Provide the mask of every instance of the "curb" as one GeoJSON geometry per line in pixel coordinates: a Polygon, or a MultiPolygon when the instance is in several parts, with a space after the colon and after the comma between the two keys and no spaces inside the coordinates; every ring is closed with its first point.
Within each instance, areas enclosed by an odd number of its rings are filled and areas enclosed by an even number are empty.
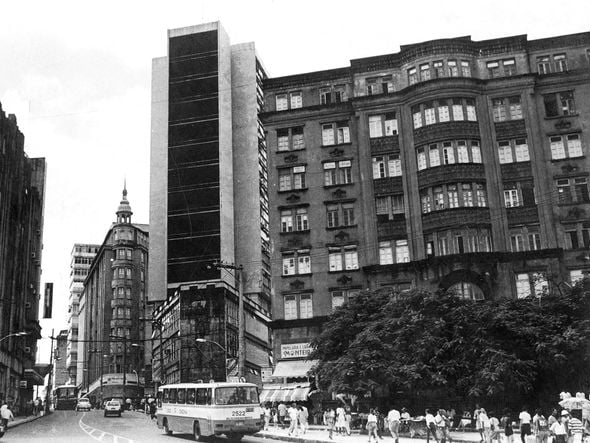
{"type": "Polygon", "coordinates": [[[45,416],[46,415],[40,415],[36,416],[29,416],[25,418],[11,422],[8,423],[7,428],[8,429],[14,428],[26,423],[36,420],[45,416]]]}
{"type": "MultiPolygon", "coordinates": [[[[284,435],[278,435],[271,433],[262,431],[264,432],[259,432],[253,435],[256,437],[264,439],[269,439],[289,442],[300,443],[327,443],[327,439],[318,439],[314,437],[308,438],[301,436],[295,437],[284,435]]],[[[462,443],[480,443],[479,441],[471,440],[453,439],[453,442],[462,443]]],[[[421,442],[426,440],[424,439],[419,439],[415,439],[416,443],[421,442]]],[[[410,438],[408,438],[408,439],[415,440],[410,438]]]]}

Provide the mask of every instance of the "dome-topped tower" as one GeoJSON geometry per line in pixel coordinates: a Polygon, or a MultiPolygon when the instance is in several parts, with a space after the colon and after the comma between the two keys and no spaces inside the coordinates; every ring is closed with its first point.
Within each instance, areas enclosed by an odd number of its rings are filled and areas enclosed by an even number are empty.
{"type": "Polygon", "coordinates": [[[124,183],[124,188],[122,194],[122,199],[120,203],[116,213],[117,217],[117,223],[124,223],[131,224],[131,216],[133,213],[131,209],[130,205],[127,199],[126,179],[124,183]]]}

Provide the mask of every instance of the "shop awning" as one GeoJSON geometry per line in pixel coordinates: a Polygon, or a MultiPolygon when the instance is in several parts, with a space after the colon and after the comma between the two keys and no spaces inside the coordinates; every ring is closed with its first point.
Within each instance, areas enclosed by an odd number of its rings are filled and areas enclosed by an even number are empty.
{"type": "Polygon", "coordinates": [[[265,385],[260,394],[259,399],[261,403],[270,402],[284,402],[305,401],[308,399],[308,395],[311,389],[309,383],[296,384],[274,385],[265,385]]]}
{"type": "Polygon", "coordinates": [[[309,371],[317,362],[317,360],[283,360],[278,362],[272,375],[272,377],[304,377],[308,376],[309,371]]]}

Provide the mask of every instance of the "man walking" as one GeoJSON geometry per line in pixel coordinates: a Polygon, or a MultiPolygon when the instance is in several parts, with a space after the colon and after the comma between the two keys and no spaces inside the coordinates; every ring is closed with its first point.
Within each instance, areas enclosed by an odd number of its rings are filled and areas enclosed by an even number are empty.
{"type": "Polygon", "coordinates": [[[288,435],[290,436],[298,433],[298,425],[297,427],[298,421],[299,412],[298,410],[295,403],[293,403],[289,408],[287,411],[288,416],[290,420],[290,426],[288,431],[288,435]]]}
{"type": "Polygon", "coordinates": [[[388,413],[387,418],[389,430],[393,439],[394,439],[394,443],[399,443],[399,439],[400,417],[400,412],[393,407],[388,413]]]}
{"type": "Polygon", "coordinates": [[[520,437],[522,443],[526,443],[526,436],[531,435],[531,422],[532,418],[528,412],[528,408],[525,406],[519,415],[520,425],[520,437]]]}
{"type": "Polygon", "coordinates": [[[427,443],[430,443],[430,437],[432,434],[433,440],[437,443],[439,442],[438,438],[436,434],[436,429],[435,418],[433,414],[431,413],[430,409],[426,409],[425,412],[426,429],[427,434],[426,439],[427,437],[427,443]]]}

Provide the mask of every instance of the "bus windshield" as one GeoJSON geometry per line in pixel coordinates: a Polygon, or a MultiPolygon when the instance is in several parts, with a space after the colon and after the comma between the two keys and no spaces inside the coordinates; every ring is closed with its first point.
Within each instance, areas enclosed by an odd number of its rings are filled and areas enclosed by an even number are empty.
{"type": "Polygon", "coordinates": [[[259,404],[258,392],[256,387],[252,386],[236,386],[234,387],[219,387],[215,389],[215,403],[218,405],[232,405],[255,404],[259,404]]]}

